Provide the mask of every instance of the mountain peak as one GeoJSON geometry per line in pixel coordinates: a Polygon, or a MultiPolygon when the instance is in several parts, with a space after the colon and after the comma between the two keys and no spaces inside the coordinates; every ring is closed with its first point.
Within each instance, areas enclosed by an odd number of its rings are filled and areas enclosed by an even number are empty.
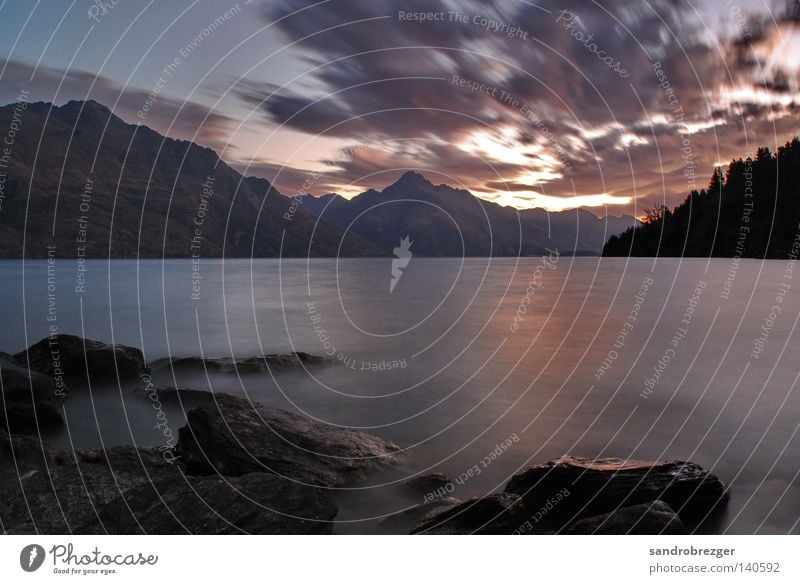
{"type": "Polygon", "coordinates": [[[414,171],[410,170],[404,173],[392,186],[433,186],[431,182],[422,175],[414,171]]]}
{"type": "Polygon", "coordinates": [[[104,116],[110,116],[112,113],[110,109],[104,105],[92,99],[83,101],[81,100],[70,100],[58,109],[66,111],[80,111],[82,107],[84,113],[100,114],[104,116]]]}

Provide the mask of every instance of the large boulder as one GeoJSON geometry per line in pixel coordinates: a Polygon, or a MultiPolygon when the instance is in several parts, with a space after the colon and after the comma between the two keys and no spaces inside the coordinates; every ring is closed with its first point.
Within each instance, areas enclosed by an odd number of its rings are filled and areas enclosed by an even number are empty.
{"type": "Polygon", "coordinates": [[[184,477],[179,480],[167,479],[133,488],[99,510],[96,518],[78,529],[78,533],[140,534],[331,534],[337,508],[326,490],[299,485],[292,481],[270,474],[251,474],[239,477],[184,477]]]}
{"type": "MultiPolygon", "coordinates": [[[[9,435],[4,429],[0,428],[0,481],[7,479],[16,479],[32,471],[40,470],[47,464],[52,461],[52,453],[36,438],[25,436],[9,435]]],[[[0,498],[5,497],[0,490],[0,498]]]]}
{"type": "Polygon", "coordinates": [[[10,507],[17,499],[19,492],[19,485],[21,481],[36,473],[46,465],[50,458],[50,452],[35,438],[24,436],[10,435],[0,428],[0,533],[9,525],[10,507]]]}
{"type": "Polygon", "coordinates": [[[186,409],[192,408],[205,403],[213,402],[216,396],[212,391],[200,390],[189,388],[179,388],[154,384],[150,383],[143,387],[142,391],[138,395],[154,402],[158,402],[164,404],[179,405],[186,409]]]}
{"type": "Polygon", "coordinates": [[[687,535],[687,530],[681,520],[669,506],[662,501],[652,501],[648,503],[621,508],[605,514],[580,520],[571,525],[567,532],[571,535],[626,535],[687,535]]]}
{"type": "Polygon", "coordinates": [[[151,364],[154,371],[170,370],[176,372],[195,372],[210,371],[234,374],[258,373],[324,363],[326,360],[322,357],[303,352],[292,352],[285,354],[268,354],[243,358],[184,356],[158,359],[151,364]]]}
{"type": "Polygon", "coordinates": [[[28,434],[37,435],[43,432],[48,432],[63,426],[64,422],[59,410],[50,402],[44,402],[32,404],[11,402],[6,402],[5,406],[0,405],[0,426],[12,434],[28,434]]]}
{"type": "Polygon", "coordinates": [[[527,512],[533,512],[558,498],[558,502],[547,513],[548,520],[561,525],[583,518],[612,512],[620,508],[661,500],[671,507],[685,521],[701,520],[717,506],[726,502],[728,495],[726,487],[718,478],[695,463],[681,461],[653,462],[611,458],[593,459],[565,456],[556,460],[533,466],[514,476],[507,484],[504,492],[520,497],[527,512]]]}
{"type": "Polygon", "coordinates": [[[87,377],[93,381],[118,379],[122,381],[137,379],[149,371],[144,360],[141,350],[123,345],[113,345],[68,334],[58,334],[45,338],[14,356],[15,361],[22,366],[54,378],[87,380],[87,377]]]}
{"type": "Polygon", "coordinates": [[[103,450],[79,450],[65,453],[47,452],[45,464],[37,465],[23,473],[6,474],[0,481],[0,505],[2,524],[8,534],[66,534],[95,519],[98,510],[132,488],[155,481],[166,480],[181,480],[182,475],[178,465],[166,462],[156,450],[138,449],[132,446],[121,446],[103,450]]]}
{"type": "Polygon", "coordinates": [[[337,509],[327,490],[299,485],[295,482],[269,474],[256,474],[239,477],[188,477],[182,465],[164,457],[160,450],[121,446],[105,449],[88,449],[56,453],[31,438],[6,435],[0,430],[0,525],[8,534],[137,534],[144,533],[159,534],[182,533],[205,534],[241,533],[276,533],[323,534],[331,532],[337,509]]]}
{"type": "Polygon", "coordinates": [[[485,497],[470,499],[424,519],[413,528],[411,534],[438,535],[502,534],[511,534],[519,525],[521,520],[519,514],[517,497],[505,494],[492,494],[485,497]]]}
{"type": "Polygon", "coordinates": [[[403,485],[405,489],[414,494],[421,496],[426,500],[435,498],[440,493],[452,492],[453,489],[448,487],[453,484],[445,474],[438,472],[421,475],[416,476],[404,482],[403,485]]]}
{"type": "Polygon", "coordinates": [[[461,503],[461,500],[451,497],[446,497],[421,503],[391,514],[378,521],[378,528],[381,533],[392,534],[407,534],[417,525],[461,503]]]}
{"type": "Polygon", "coordinates": [[[2,383],[2,397],[7,402],[36,402],[48,400],[55,396],[55,385],[53,380],[47,376],[22,366],[12,356],[5,353],[0,353],[0,376],[2,383]]]}
{"type": "Polygon", "coordinates": [[[382,468],[394,461],[399,447],[394,443],[372,435],[316,421],[290,412],[253,403],[230,395],[214,394],[214,402],[201,405],[187,413],[187,425],[179,429],[178,453],[191,474],[239,476],[255,472],[267,472],[295,479],[303,483],[329,487],[336,487],[351,484],[363,478],[370,470],[382,468]]]}

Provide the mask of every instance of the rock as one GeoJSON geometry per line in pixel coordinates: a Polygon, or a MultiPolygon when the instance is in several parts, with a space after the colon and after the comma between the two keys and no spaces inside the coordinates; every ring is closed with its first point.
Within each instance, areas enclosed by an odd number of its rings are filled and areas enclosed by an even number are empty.
{"type": "Polygon", "coordinates": [[[215,398],[215,394],[210,391],[200,390],[189,388],[178,388],[153,384],[150,384],[140,395],[154,401],[171,404],[180,404],[185,408],[193,407],[205,403],[213,402],[215,398]]]}
{"type": "Polygon", "coordinates": [[[451,481],[445,474],[436,472],[418,476],[410,479],[402,484],[409,491],[424,497],[439,490],[446,487],[451,481]]]}
{"type": "Polygon", "coordinates": [[[520,523],[517,506],[519,501],[516,496],[505,494],[492,494],[485,497],[471,499],[431,516],[417,524],[410,533],[415,534],[438,535],[499,534],[510,534],[517,528],[520,523]]]}
{"type": "Polygon", "coordinates": [[[580,520],[574,523],[566,532],[571,535],[587,535],[591,534],[604,535],[684,535],[688,533],[683,523],[670,506],[662,501],[657,500],[642,504],[618,509],[609,513],[580,520]]]}
{"type": "Polygon", "coordinates": [[[286,354],[272,354],[264,355],[263,358],[256,358],[256,365],[266,362],[270,367],[277,368],[300,367],[304,365],[309,365],[320,364],[326,362],[325,358],[304,352],[293,352],[286,354]]]}
{"type": "Polygon", "coordinates": [[[0,534],[8,528],[10,513],[10,505],[18,499],[20,481],[36,473],[47,464],[49,457],[49,452],[34,438],[23,436],[11,436],[0,428],[0,534]]]}
{"type": "Polygon", "coordinates": [[[2,395],[0,401],[0,427],[13,434],[36,434],[41,431],[48,431],[62,426],[63,422],[56,400],[56,386],[53,380],[46,375],[22,366],[10,355],[0,352],[0,374],[2,378],[2,395]]]}
{"type": "Polygon", "coordinates": [[[267,372],[273,369],[280,369],[300,367],[306,365],[317,364],[325,362],[324,358],[303,352],[293,352],[286,354],[270,354],[238,359],[227,357],[212,358],[194,357],[176,357],[159,359],[153,362],[152,366],[154,370],[171,370],[176,372],[197,371],[211,371],[234,374],[267,372]]]}
{"type": "Polygon", "coordinates": [[[554,506],[546,517],[560,527],[581,518],[613,512],[617,509],[660,500],[669,505],[685,521],[692,518],[701,519],[716,506],[727,502],[728,495],[726,487],[718,478],[695,463],[678,461],[656,462],[625,460],[612,458],[592,459],[565,456],[559,459],[531,467],[513,477],[506,486],[505,492],[522,498],[527,513],[534,513],[563,490],[567,495],[554,506]]]}
{"type": "Polygon", "coordinates": [[[63,426],[64,422],[59,410],[53,404],[46,402],[31,404],[7,402],[4,408],[0,405],[0,425],[12,434],[30,434],[37,435],[41,432],[49,431],[63,426]],[[6,415],[2,415],[4,409],[6,415]]]}
{"type": "Polygon", "coordinates": [[[228,533],[291,533],[314,534],[330,533],[337,510],[327,490],[309,487],[269,474],[256,474],[233,478],[216,477],[187,477],[182,464],[169,462],[159,450],[122,446],[106,449],[87,449],[70,452],[52,452],[31,438],[11,437],[0,431],[0,524],[8,534],[57,534],[74,533],[89,534],[190,533],[205,534],[228,533]],[[12,448],[16,456],[18,468],[13,467],[12,448]]]}
{"type": "Polygon", "coordinates": [[[52,379],[38,372],[29,370],[18,363],[12,356],[5,353],[0,353],[0,376],[2,380],[2,393],[5,401],[21,402],[44,401],[53,398],[55,394],[55,385],[52,379]]]}
{"type": "MultiPolygon", "coordinates": [[[[9,478],[16,479],[31,471],[39,470],[52,461],[52,456],[49,450],[37,439],[25,436],[10,436],[4,429],[0,429],[0,481],[9,478]]],[[[0,490],[0,498],[5,498],[4,493],[0,490]]]]}
{"type": "Polygon", "coordinates": [[[88,369],[90,380],[117,380],[123,381],[137,379],[149,371],[144,360],[142,352],[138,349],[121,345],[112,345],[67,334],[58,334],[44,339],[14,356],[15,362],[24,367],[29,366],[33,370],[57,379],[60,375],[67,379],[77,379],[86,380],[88,369]]]}
{"type": "Polygon", "coordinates": [[[213,477],[184,477],[180,480],[168,479],[135,487],[102,508],[96,518],[78,529],[77,533],[142,534],[328,534],[332,532],[332,522],[337,513],[337,508],[326,490],[306,486],[269,474],[251,474],[233,478],[213,477]]]}
{"type": "Polygon", "coordinates": [[[172,358],[163,358],[155,360],[150,364],[153,371],[168,371],[171,369],[177,372],[181,372],[190,371],[190,372],[207,370],[217,372],[228,366],[224,359],[220,358],[184,357],[174,357],[172,358]]]}
{"type": "Polygon", "coordinates": [[[461,503],[461,500],[451,497],[438,499],[415,505],[407,509],[392,514],[385,517],[377,523],[382,532],[397,534],[406,534],[417,524],[434,516],[461,503]]]}
{"type": "Polygon", "coordinates": [[[152,481],[168,480],[179,481],[182,476],[178,465],[166,462],[156,450],[140,449],[130,446],[122,446],[103,450],[79,450],[67,453],[47,453],[48,463],[21,475],[7,476],[0,482],[0,506],[4,507],[2,522],[8,534],[66,534],[95,519],[99,509],[115,499],[123,492],[152,481]]]}
{"type": "Polygon", "coordinates": [[[190,410],[187,414],[187,425],[179,429],[178,453],[191,474],[239,476],[255,472],[268,472],[292,478],[307,484],[334,487],[351,484],[363,478],[369,470],[382,468],[394,461],[399,447],[391,442],[368,434],[315,421],[309,418],[278,409],[255,404],[230,395],[215,394],[215,401],[190,410]]]}

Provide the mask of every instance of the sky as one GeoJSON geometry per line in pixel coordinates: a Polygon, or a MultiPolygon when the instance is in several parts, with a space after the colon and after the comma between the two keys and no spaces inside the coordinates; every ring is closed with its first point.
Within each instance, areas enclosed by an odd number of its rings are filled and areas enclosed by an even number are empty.
{"type": "Polygon", "coordinates": [[[96,99],[128,123],[142,123],[170,137],[192,140],[217,150],[225,161],[244,173],[268,178],[284,195],[338,193],[348,197],[371,188],[384,188],[409,168],[437,183],[446,183],[505,206],[554,210],[585,208],[599,215],[642,214],[647,206],[680,204],[691,190],[705,188],[714,168],[766,146],[774,149],[799,133],[800,6],[796,0],[506,0],[499,2],[459,0],[190,1],[106,0],[0,0],[0,103],[11,103],[25,90],[30,99],[62,105],[72,99],[96,99]]]}

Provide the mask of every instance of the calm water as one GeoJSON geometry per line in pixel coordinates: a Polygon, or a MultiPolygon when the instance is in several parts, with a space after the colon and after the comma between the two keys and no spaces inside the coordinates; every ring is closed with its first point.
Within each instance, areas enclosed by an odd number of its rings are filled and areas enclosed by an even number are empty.
{"type": "MultiPolygon", "coordinates": [[[[498,490],[519,468],[564,454],[694,460],[733,485],[731,503],[720,529],[730,533],[797,533],[800,514],[800,396],[796,387],[800,364],[800,335],[796,330],[800,307],[798,287],[784,262],[714,260],[562,258],[544,261],[540,258],[491,260],[412,259],[390,294],[391,260],[265,260],[203,261],[194,298],[191,261],[89,261],[84,294],[76,293],[76,261],[59,259],[56,266],[56,322],[59,331],[143,348],[149,361],[170,355],[240,356],[297,350],[329,356],[333,364],[275,375],[161,378],[156,381],[252,395],[254,400],[298,411],[324,421],[355,427],[396,440],[407,448],[410,466],[402,473],[440,471],[454,478],[477,464],[501,442],[516,434],[517,442],[453,493],[460,498],[498,490]],[[763,352],[753,354],[759,337],[763,352]]],[[[152,408],[135,385],[74,392],[67,403],[69,431],[48,438],[60,446],[91,447],[124,443],[161,444],[152,408]]],[[[0,350],[14,353],[48,334],[47,263],[39,261],[0,261],[0,350]]],[[[407,506],[391,485],[375,485],[341,493],[340,531],[370,531],[369,519],[407,506]]],[[[166,408],[169,424],[177,431],[184,419],[181,411],[166,408]]]]}

